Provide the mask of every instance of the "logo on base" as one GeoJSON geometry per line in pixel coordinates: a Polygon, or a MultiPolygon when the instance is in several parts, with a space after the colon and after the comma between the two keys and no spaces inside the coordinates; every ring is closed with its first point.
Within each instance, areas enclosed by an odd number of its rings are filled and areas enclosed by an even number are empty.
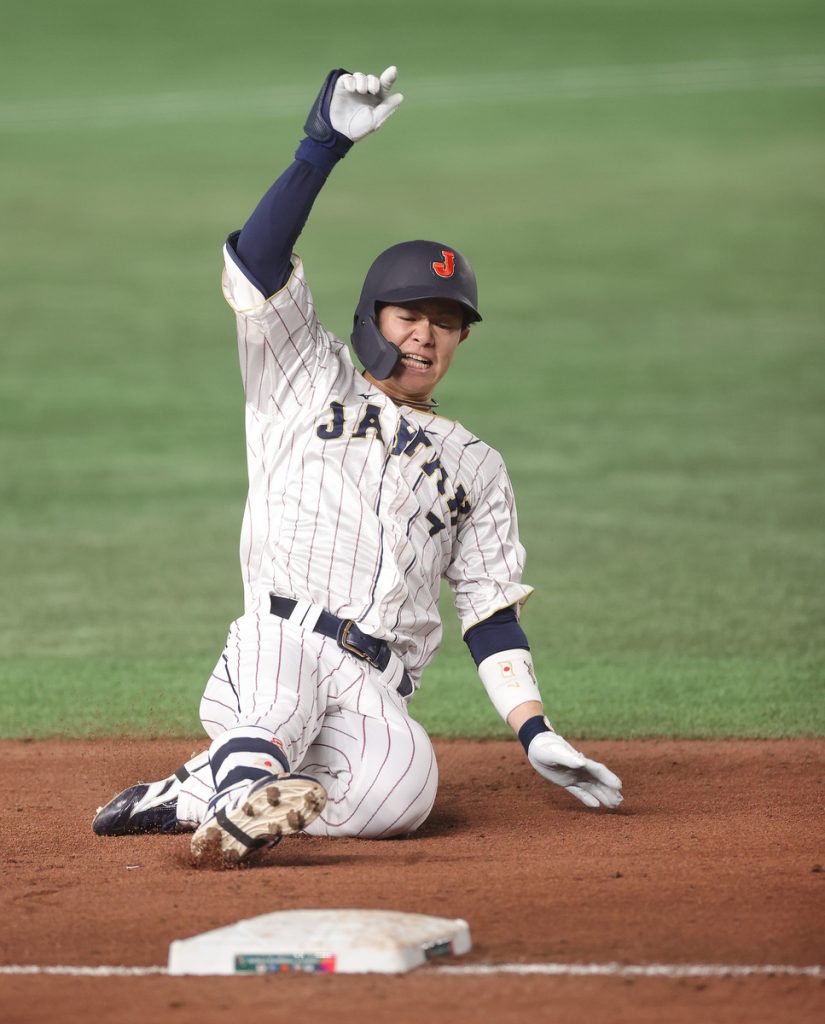
{"type": "Polygon", "coordinates": [[[336,956],[327,954],[304,954],[236,954],[235,959],[235,973],[245,973],[262,974],[296,972],[313,973],[335,973],[336,956]]]}

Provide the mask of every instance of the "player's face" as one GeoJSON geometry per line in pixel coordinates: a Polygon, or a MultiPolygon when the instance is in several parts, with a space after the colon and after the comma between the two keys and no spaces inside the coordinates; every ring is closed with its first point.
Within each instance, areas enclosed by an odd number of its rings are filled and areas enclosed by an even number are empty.
{"type": "Polygon", "coordinates": [[[402,357],[389,379],[377,383],[390,397],[413,404],[429,402],[436,386],[448,370],[458,345],[467,337],[470,329],[463,326],[463,309],[456,301],[441,299],[427,299],[396,305],[385,305],[378,313],[377,324],[383,336],[401,349],[402,357]]]}

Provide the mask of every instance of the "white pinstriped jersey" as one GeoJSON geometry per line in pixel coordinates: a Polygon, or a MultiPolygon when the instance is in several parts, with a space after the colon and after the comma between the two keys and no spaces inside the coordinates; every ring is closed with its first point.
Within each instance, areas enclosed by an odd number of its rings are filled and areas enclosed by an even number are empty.
{"type": "Polygon", "coordinates": [[[521,582],[524,559],[511,486],[501,455],[455,421],[395,404],[355,369],[346,345],[320,325],[299,258],[293,255],[293,273],[283,289],[268,299],[246,278],[234,252],[225,247],[224,296],[236,314],[240,365],[245,395],[249,488],[242,529],[240,553],[246,613],[268,613],[270,593],[318,603],[339,617],[355,619],[363,631],[388,641],[416,683],[441,642],[442,627],[437,604],[442,576],[451,584],[463,632],[503,607],[522,604],[533,590],[521,582]]]}

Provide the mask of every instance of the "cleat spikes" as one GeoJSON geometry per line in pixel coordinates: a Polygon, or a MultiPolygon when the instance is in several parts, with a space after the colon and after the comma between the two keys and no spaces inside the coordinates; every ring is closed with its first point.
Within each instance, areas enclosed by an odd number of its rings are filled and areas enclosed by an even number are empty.
{"type": "Polygon", "coordinates": [[[194,834],[191,841],[192,860],[195,865],[208,865],[228,868],[235,867],[254,850],[264,846],[270,848],[276,845],[283,836],[302,831],[324,808],[327,798],[325,790],[315,779],[304,775],[284,773],[280,775],[258,780],[250,785],[239,803],[218,808],[215,814],[202,824],[194,834]]]}

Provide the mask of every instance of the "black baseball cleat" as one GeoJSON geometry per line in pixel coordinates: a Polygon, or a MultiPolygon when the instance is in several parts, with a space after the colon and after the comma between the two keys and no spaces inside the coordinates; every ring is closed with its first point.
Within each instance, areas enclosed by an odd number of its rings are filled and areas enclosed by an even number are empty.
{"type": "Polygon", "coordinates": [[[93,831],[99,835],[116,836],[149,833],[171,833],[177,831],[177,801],[182,782],[189,775],[185,768],[181,768],[168,778],[152,783],[139,783],[123,791],[98,810],[92,824],[93,831]]]}

